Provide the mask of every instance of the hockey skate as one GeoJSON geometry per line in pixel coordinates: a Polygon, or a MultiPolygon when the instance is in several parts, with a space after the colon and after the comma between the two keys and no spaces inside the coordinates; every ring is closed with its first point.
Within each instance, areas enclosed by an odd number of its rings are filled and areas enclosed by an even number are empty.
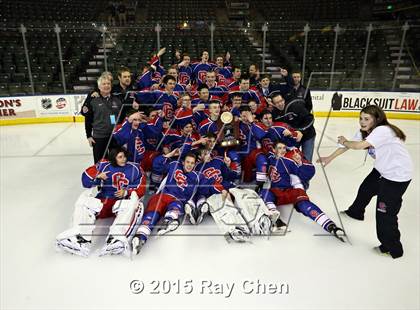
{"type": "Polygon", "coordinates": [[[276,209],[272,210],[267,211],[269,212],[269,217],[271,221],[273,224],[274,225],[276,223],[280,216],[280,212],[276,209]]]}
{"type": "Polygon", "coordinates": [[[179,227],[179,222],[178,220],[168,219],[164,219],[164,220],[161,226],[158,230],[158,232],[157,232],[159,236],[163,235],[175,230],[179,227]]]}
{"type": "Polygon", "coordinates": [[[184,208],[185,212],[185,216],[189,218],[189,220],[192,225],[196,225],[197,224],[197,220],[198,216],[197,213],[197,209],[193,206],[188,203],[186,203],[184,208]]]}
{"type": "Polygon", "coordinates": [[[262,215],[258,222],[258,227],[256,232],[257,234],[269,237],[271,235],[271,231],[272,223],[268,215],[262,215]]]}
{"type": "Polygon", "coordinates": [[[99,256],[111,255],[115,255],[126,254],[128,249],[128,242],[126,238],[127,237],[123,237],[125,240],[115,238],[112,235],[108,238],[107,242],[100,252],[99,256]]]}
{"type": "Polygon", "coordinates": [[[344,232],[341,228],[337,227],[334,223],[331,223],[327,228],[328,232],[329,232],[339,240],[343,242],[345,242],[345,241],[342,237],[342,235],[338,235],[338,231],[339,233],[340,231],[344,233],[344,232]]]}
{"type": "Polygon", "coordinates": [[[284,235],[286,232],[287,228],[287,224],[285,223],[278,217],[276,221],[273,224],[271,230],[272,228],[272,233],[274,233],[284,235]]]}
{"type": "Polygon", "coordinates": [[[88,257],[90,251],[91,245],[91,241],[89,241],[84,238],[79,234],[80,235],[73,236],[65,239],[57,240],[56,241],[56,247],[66,252],[84,257],[88,257]]]}
{"type": "Polygon", "coordinates": [[[141,235],[135,235],[132,240],[132,254],[136,255],[139,254],[144,245],[145,245],[146,241],[145,239],[141,238],[141,235]]]}
{"type": "Polygon", "coordinates": [[[198,209],[197,215],[198,215],[196,219],[197,219],[196,222],[197,225],[201,223],[203,220],[205,215],[209,210],[209,205],[206,201],[196,208],[198,209]]]}
{"type": "Polygon", "coordinates": [[[237,226],[236,226],[234,230],[230,232],[225,234],[225,238],[228,243],[230,243],[233,241],[237,242],[242,243],[250,241],[250,234],[241,227],[237,226]]]}

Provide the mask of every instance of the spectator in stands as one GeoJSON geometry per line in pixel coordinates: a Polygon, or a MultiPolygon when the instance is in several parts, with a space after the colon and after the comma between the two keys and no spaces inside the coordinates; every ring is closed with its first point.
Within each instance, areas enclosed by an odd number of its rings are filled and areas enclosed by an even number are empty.
{"type": "Polygon", "coordinates": [[[312,111],[313,107],[310,90],[301,84],[301,73],[299,72],[293,72],[292,75],[293,83],[293,87],[289,95],[290,96],[290,100],[298,98],[306,100],[305,101],[305,108],[310,112],[312,111]]]}
{"type": "Polygon", "coordinates": [[[108,18],[108,24],[111,26],[115,26],[116,24],[116,10],[117,12],[114,2],[110,1],[106,10],[108,14],[107,20],[108,18]]]}
{"type": "Polygon", "coordinates": [[[121,26],[125,26],[127,22],[127,10],[124,1],[120,2],[117,8],[118,13],[119,25],[121,26]]]}
{"type": "Polygon", "coordinates": [[[314,121],[314,117],[305,107],[295,100],[290,101],[286,103],[284,99],[279,92],[273,94],[271,99],[273,107],[273,121],[281,121],[286,123],[294,129],[301,132],[303,135],[301,141],[302,152],[308,161],[312,161],[316,134],[315,129],[313,125],[314,121]]]}
{"type": "Polygon", "coordinates": [[[85,118],[85,129],[88,142],[93,149],[94,163],[96,163],[102,158],[106,157],[107,151],[112,145],[111,136],[115,125],[121,122],[122,118],[118,118],[122,103],[117,96],[112,95],[111,90],[111,81],[105,76],[101,75],[98,79],[99,97],[91,97],[84,102],[81,113],[85,118]]]}

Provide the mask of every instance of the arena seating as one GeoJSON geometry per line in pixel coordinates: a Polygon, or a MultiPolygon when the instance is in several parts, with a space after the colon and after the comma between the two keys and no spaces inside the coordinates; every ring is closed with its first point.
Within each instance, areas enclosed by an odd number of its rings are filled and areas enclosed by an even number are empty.
{"type": "MultiPolygon", "coordinates": [[[[146,32],[143,28],[136,31],[129,30],[119,35],[117,44],[109,56],[109,64],[111,69],[116,70],[122,65],[125,65],[134,71],[138,70],[140,65],[144,65],[150,60],[151,54],[157,50],[156,39],[156,34],[151,30],[146,32]]],[[[208,27],[204,28],[208,35],[203,35],[203,29],[180,29],[174,24],[162,24],[161,47],[167,47],[166,53],[162,58],[162,63],[167,66],[175,62],[174,56],[176,49],[191,55],[192,60],[199,59],[202,51],[210,49],[210,37],[208,27]]],[[[238,30],[226,32],[220,30],[215,33],[214,42],[214,50],[215,56],[224,54],[229,50],[236,65],[247,67],[253,62],[260,62],[261,58],[258,54],[242,31],[238,30]]],[[[221,29],[232,26],[228,24],[219,24],[217,27],[221,29]]]]}
{"type": "MultiPolygon", "coordinates": [[[[29,27],[26,36],[33,81],[36,93],[58,92],[62,92],[61,75],[58,53],[56,33],[51,29],[41,29],[33,30],[29,27]]],[[[22,47],[22,36],[20,32],[16,31],[4,31],[4,35],[1,36],[0,43],[0,56],[1,60],[0,67],[0,94],[22,94],[31,93],[31,88],[24,49],[22,47]]],[[[69,88],[71,88],[72,81],[77,78],[80,72],[79,70],[87,61],[96,47],[96,43],[100,37],[100,33],[94,30],[84,31],[71,30],[63,29],[61,36],[61,42],[65,75],[69,88]]]]}
{"type": "MultiPolygon", "coordinates": [[[[335,88],[351,89],[359,87],[363,63],[367,32],[363,26],[359,26],[355,29],[353,24],[343,23],[339,26],[343,29],[339,34],[335,63],[335,71],[345,72],[335,81],[339,83],[332,86],[335,88]]],[[[271,22],[267,36],[271,51],[284,61],[286,66],[293,70],[301,70],[304,46],[304,35],[303,28],[306,23],[275,23],[271,22]]],[[[331,72],[335,34],[334,30],[335,24],[311,23],[311,30],[308,35],[308,42],[305,74],[309,77],[310,72],[331,72]]],[[[380,30],[372,31],[368,54],[367,67],[365,78],[364,87],[370,89],[384,89],[392,85],[393,67],[384,37],[380,30]]],[[[329,87],[330,80],[328,75],[323,76],[314,76],[312,87],[317,88],[324,88],[329,87]]]]}
{"type": "Polygon", "coordinates": [[[153,0],[142,1],[141,5],[142,9],[147,10],[147,20],[151,22],[173,22],[196,21],[203,21],[216,20],[216,9],[224,6],[224,1],[219,0],[209,1],[202,1],[190,0],[178,1],[166,0],[157,2],[153,0]]]}
{"type": "Polygon", "coordinates": [[[346,20],[344,19],[354,20],[356,11],[358,13],[358,1],[352,0],[341,1],[333,0],[320,0],[316,1],[306,0],[284,0],[280,1],[274,0],[262,0],[258,1],[250,1],[254,8],[260,11],[266,21],[277,21],[281,20],[302,21],[307,21],[346,20]]]}
{"type": "MultiPolygon", "coordinates": [[[[35,93],[62,93],[61,73],[54,25],[58,23],[62,30],[60,34],[67,91],[74,91],[73,86],[80,84],[92,86],[99,71],[93,70],[90,63],[96,61],[95,56],[102,53],[102,39],[99,26],[107,20],[107,9],[103,1],[97,0],[86,1],[78,0],[59,2],[51,0],[42,0],[35,2],[27,0],[0,1],[0,95],[21,94],[32,94],[19,25],[23,23],[28,30],[26,34],[35,93]]],[[[365,29],[368,24],[357,21],[357,1],[322,0],[314,2],[307,0],[263,0],[250,2],[254,18],[270,22],[267,35],[268,51],[274,60],[269,66],[281,66],[291,70],[301,70],[304,44],[303,27],[308,22],[311,28],[308,38],[305,79],[314,71],[330,71],[333,54],[334,38],[333,29],[338,22],[343,29],[338,41],[335,70],[345,73],[334,80],[333,88],[346,89],[359,89],[367,33],[365,29]]],[[[261,64],[261,50],[255,48],[241,25],[222,19],[220,11],[227,7],[223,0],[197,2],[193,0],[177,1],[162,0],[157,6],[156,1],[146,0],[138,4],[140,8],[138,14],[134,13],[129,27],[112,30],[114,41],[108,52],[108,68],[114,72],[121,66],[127,66],[137,73],[157,49],[154,27],[158,21],[162,27],[160,47],[167,47],[167,52],[162,58],[162,62],[166,67],[175,61],[174,54],[176,49],[188,52],[192,59],[198,59],[202,50],[210,48],[210,35],[209,26],[212,21],[215,25],[214,48],[215,56],[230,51],[234,64],[246,68],[252,63],[261,64]]],[[[391,89],[396,63],[392,58],[385,31],[377,29],[383,24],[378,22],[372,34],[363,89],[378,90],[391,89]]],[[[420,52],[419,43],[420,25],[409,29],[407,36],[407,45],[413,58],[406,61],[419,64],[420,52]]],[[[313,76],[310,88],[325,89],[330,85],[329,76],[313,76]]],[[[262,22],[251,21],[253,30],[262,38],[261,28],[262,22]]],[[[419,16],[413,11],[404,15],[414,26],[419,16]]],[[[392,22],[388,24],[396,29],[395,35],[399,35],[400,24],[392,22]]],[[[97,60],[98,70],[104,70],[103,62],[97,60]]],[[[413,69],[411,78],[417,78],[413,69]]]]}

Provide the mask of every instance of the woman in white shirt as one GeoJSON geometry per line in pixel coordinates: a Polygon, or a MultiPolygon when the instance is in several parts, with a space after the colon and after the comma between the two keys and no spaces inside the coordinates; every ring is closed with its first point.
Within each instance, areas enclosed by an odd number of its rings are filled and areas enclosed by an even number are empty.
{"type": "Polygon", "coordinates": [[[400,239],[400,233],[398,229],[398,215],[401,205],[403,196],[412,178],[413,165],[409,154],[404,144],[406,137],[401,129],[389,123],[382,109],[375,105],[369,105],[361,110],[359,121],[361,127],[358,141],[350,141],[342,136],[338,136],[338,143],[342,145],[329,156],[320,158],[317,162],[321,162],[324,166],[349,149],[361,150],[368,149],[368,153],[375,159],[374,168],[360,185],[356,199],[344,213],[354,219],[363,221],[365,209],[373,197],[377,195],[376,212],[376,222],[377,236],[382,245],[374,248],[380,254],[390,254],[394,259],[403,256],[403,249],[400,239]]]}

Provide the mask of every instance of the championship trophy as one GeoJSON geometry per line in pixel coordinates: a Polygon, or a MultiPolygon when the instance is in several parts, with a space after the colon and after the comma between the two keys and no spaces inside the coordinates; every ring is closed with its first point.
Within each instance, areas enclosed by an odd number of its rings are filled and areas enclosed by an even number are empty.
{"type": "Polygon", "coordinates": [[[240,144],[239,137],[239,123],[234,121],[234,118],[232,113],[227,111],[222,113],[220,117],[221,127],[221,129],[219,125],[219,130],[223,130],[220,134],[220,138],[218,139],[218,143],[219,141],[221,147],[234,147],[239,145],[240,144]]]}

